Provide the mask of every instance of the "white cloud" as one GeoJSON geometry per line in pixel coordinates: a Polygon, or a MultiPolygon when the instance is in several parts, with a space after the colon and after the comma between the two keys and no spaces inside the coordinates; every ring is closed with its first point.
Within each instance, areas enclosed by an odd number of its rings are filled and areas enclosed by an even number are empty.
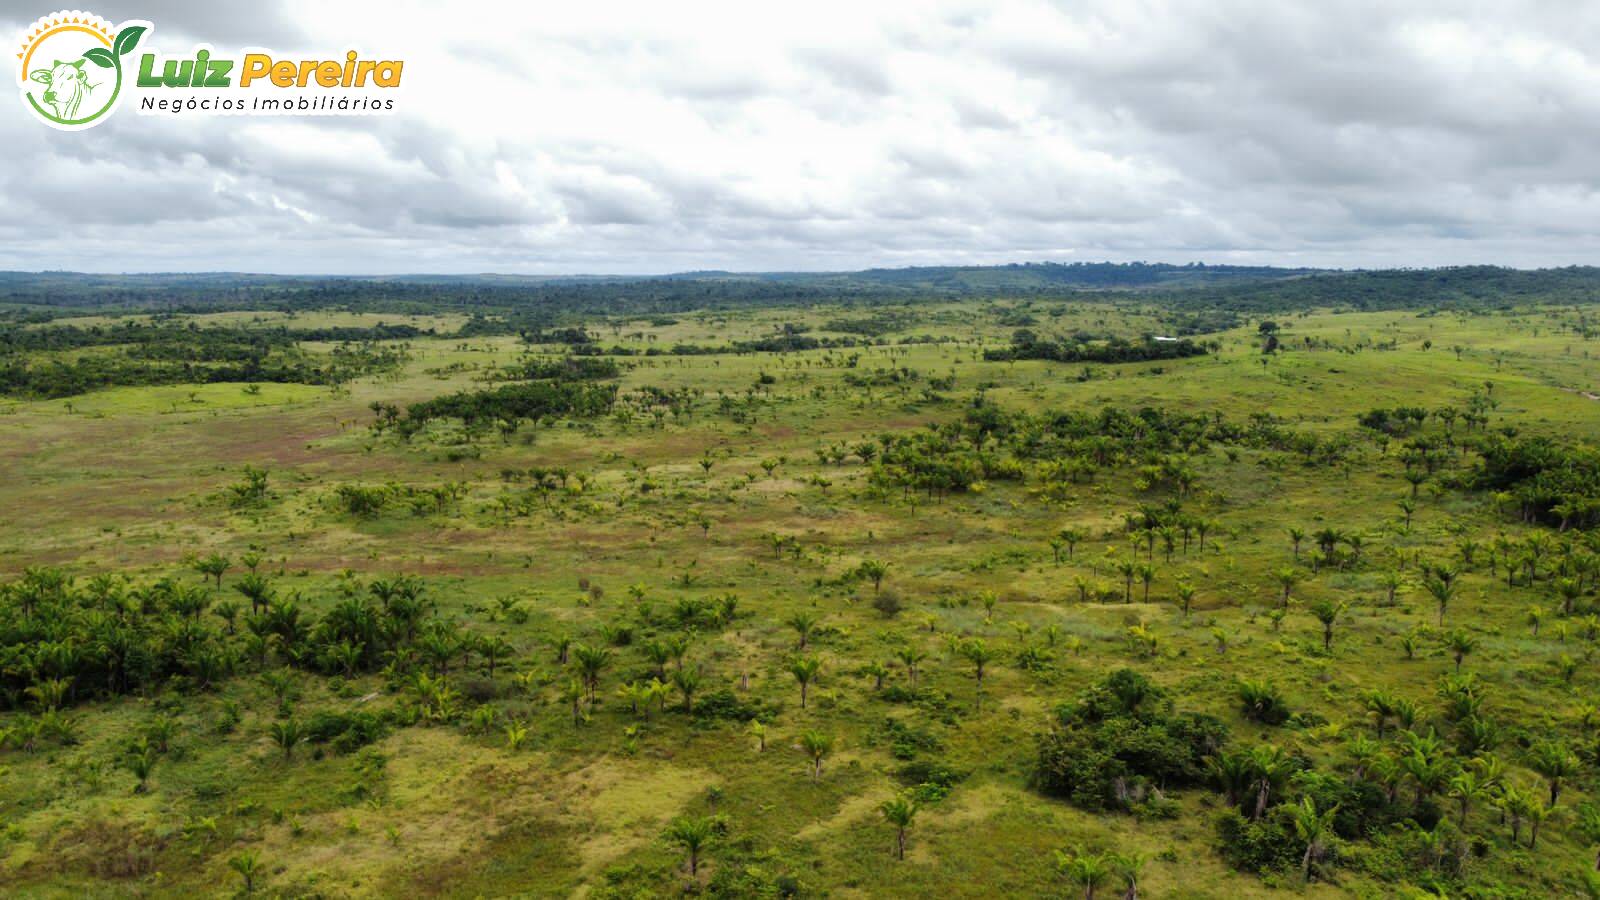
{"type": "Polygon", "coordinates": [[[462,12],[410,0],[334,3],[294,0],[277,4],[120,3],[101,14],[154,20],[156,46],[269,44],[284,52],[362,50],[406,59],[404,108],[391,118],[257,120],[118,117],[101,128],[73,135],[48,133],[18,112],[0,118],[9,165],[0,170],[0,202],[32,223],[0,245],[0,267],[361,272],[398,271],[656,272],[696,268],[785,269],[1040,259],[1163,259],[1376,266],[1484,261],[1529,265],[1593,262],[1600,243],[1589,226],[1600,212],[1600,7],[1543,2],[1479,3],[1086,2],[478,4],[462,12]]]}

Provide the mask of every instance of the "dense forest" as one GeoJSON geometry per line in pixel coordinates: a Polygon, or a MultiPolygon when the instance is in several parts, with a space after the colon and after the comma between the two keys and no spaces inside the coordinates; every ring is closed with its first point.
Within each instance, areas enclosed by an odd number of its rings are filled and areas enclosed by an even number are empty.
{"type": "Polygon", "coordinates": [[[696,309],[734,309],[769,306],[876,305],[930,297],[963,298],[1076,297],[1119,293],[1177,309],[1279,311],[1317,307],[1346,307],[1355,309],[1498,308],[1518,304],[1564,304],[1588,302],[1600,295],[1600,268],[1522,270],[1485,266],[1367,271],[1346,271],[1193,265],[1081,263],[975,267],[886,269],[844,273],[695,273],[650,277],[425,276],[400,277],[327,277],[230,274],[182,275],[92,275],[72,273],[0,273],[0,312],[27,322],[73,309],[185,312],[233,310],[309,310],[335,308],[394,313],[464,312],[515,318],[522,327],[537,327],[576,316],[670,314],[696,309]]]}

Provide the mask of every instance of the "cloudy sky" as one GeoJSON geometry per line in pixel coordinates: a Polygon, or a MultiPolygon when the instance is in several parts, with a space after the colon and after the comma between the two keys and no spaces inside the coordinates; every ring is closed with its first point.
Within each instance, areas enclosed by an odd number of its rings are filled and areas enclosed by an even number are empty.
{"type": "MultiPolygon", "coordinates": [[[[176,56],[203,40],[224,52],[263,45],[284,55],[334,57],[347,48],[407,60],[398,114],[382,118],[150,118],[123,107],[104,126],[58,134],[27,118],[14,94],[0,115],[0,269],[123,271],[655,273],[696,269],[773,270],[1052,260],[1144,260],[1378,266],[1490,262],[1523,266],[1600,263],[1600,4],[1560,2],[1214,0],[1071,2],[543,3],[445,5],[410,2],[83,0],[112,22],[148,18],[156,27],[143,47],[176,56]]],[[[56,6],[5,0],[0,30],[11,36],[56,6]]]]}

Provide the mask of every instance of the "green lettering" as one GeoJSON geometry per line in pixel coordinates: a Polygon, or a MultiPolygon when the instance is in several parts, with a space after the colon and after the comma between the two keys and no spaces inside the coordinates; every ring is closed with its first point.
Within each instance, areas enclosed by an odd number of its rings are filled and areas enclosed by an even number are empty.
{"type": "Polygon", "coordinates": [[[229,74],[234,64],[233,60],[210,60],[210,71],[205,83],[205,87],[226,87],[231,86],[231,80],[229,74]]]}

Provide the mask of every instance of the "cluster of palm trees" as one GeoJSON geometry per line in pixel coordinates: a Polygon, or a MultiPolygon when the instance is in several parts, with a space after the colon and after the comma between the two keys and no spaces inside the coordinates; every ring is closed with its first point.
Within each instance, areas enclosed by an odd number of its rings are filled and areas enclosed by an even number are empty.
{"type": "Polygon", "coordinates": [[[1056,850],[1055,865],[1058,872],[1071,883],[1082,889],[1085,900],[1094,900],[1098,890],[1110,880],[1120,884],[1123,900],[1136,900],[1139,896],[1139,883],[1147,860],[1142,854],[1111,851],[1093,854],[1080,847],[1070,852],[1056,850]]]}
{"type": "MultiPolygon", "coordinates": [[[[1452,844],[1452,834],[1470,831],[1470,813],[1481,806],[1495,811],[1513,843],[1520,843],[1526,827],[1528,848],[1536,848],[1540,827],[1557,812],[1564,786],[1585,769],[1578,755],[1561,739],[1536,740],[1520,757],[1524,767],[1544,780],[1543,790],[1534,790],[1494,752],[1506,738],[1483,711],[1486,687],[1476,676],[1455,674],[1442,677],[1438,692],[1443,707],[1438,718],[1454,731],[1454,744],[1439,735],[1418,703],[1387,690],[1373,689],[1361,697],[1374,733],[1356,733],[1346,744],[1346,761],[1332,774],[1311,766],[1306,758],[1269,743],[1218,753],[1208,760],[1212,781],[1226,802],[1253,823],[1277,814],[1290,822],[1303,843],[1302,872],[1307,877],[1338,840],[1363,838],[1374,828],[1405,819],[1431,821],[1428,809],[1437,797],[1454,802],[1454,820],[1442,820],[1422,843],[1429,849],[1452,844]],[[1373,794],[1356,789],[1371,785],[1373,794]]],[[[1273,692],[1256,682],[1240,690],[1247,703],[1270,704],[1273,692]]],[[[1431,852],[1415,862],[1422,869],[1437,870],[1450,860],[1431,852]]],[[[1592,729],[1600,720],[1600,708],[1586,715],[1592,729]]]]}

